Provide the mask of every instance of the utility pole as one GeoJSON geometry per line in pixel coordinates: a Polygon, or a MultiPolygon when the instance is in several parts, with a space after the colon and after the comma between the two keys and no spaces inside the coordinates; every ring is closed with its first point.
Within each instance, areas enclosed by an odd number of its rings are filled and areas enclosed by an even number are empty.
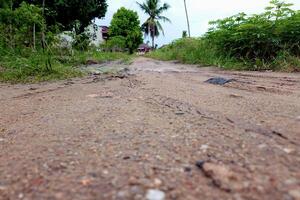
{"type": "Polygon", "coordinates": [[[186,0],[184,0],[184,3],[186,15],[188,29],[188,33],[189,37],[191,37],[191,33],[190,28],[189,18],[187,9],[186,0]]]}

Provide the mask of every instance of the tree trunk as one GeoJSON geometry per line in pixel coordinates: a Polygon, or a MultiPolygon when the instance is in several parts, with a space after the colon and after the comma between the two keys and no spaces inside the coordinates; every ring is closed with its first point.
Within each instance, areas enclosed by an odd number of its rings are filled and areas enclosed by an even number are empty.
{"type": "Polygon", "coordinates": [[[33,49],[36,50],[36,25],[34,22],[33,29],[33,49]]]}
{"type": "Polygon", "coordinates": [[[155,49],[155,36],[152,36],[152,48],[155,49]]]}
{"type": "MultiPolygon", "coordinates": [[[[44,52],[45,50],[46,45],[45,38],[45,24],[43,24],[42,29],[42,46],[44,52]]],[[[42,14],[44,18],[45,10],[45,0],[43,0],[42,5],[42,14]]]]}
{"type": "Polygon", "coordinates": [[[190,38],[191,37],[190,26],[188,13],[186,4],[186,0],[184,0],[184,3],[186,15],[188,30],[188,34],[190,38]]]}
{"type": "MultiPolygon", "coordinates": [[[[10,19],[9,32],[10,48],[13,49],[13,31],[12,28],[13,30],[12,23],[12,19],[10,19]]],[[[10,9],[12,13],[13,10],[13,0],[11,0],[10,3],[10,9]]]]}

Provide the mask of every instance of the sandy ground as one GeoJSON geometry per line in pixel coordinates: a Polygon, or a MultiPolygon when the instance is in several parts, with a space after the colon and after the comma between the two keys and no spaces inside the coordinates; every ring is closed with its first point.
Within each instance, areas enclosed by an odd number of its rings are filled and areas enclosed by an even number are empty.
{"type": "Polygon", "coordinates": [[[131,75],[124,77],[90,77],[58,82],[27,85],[0,84],[0,200],[54,200],[147,199],[172,199],[189,200],[212,199],[231,199],[238,200],[249,199],[296,200],[300,198],[300,74],[241,72],[224,71],[213,68],[199,68],[167,62],[156,61],[144,58],[137,58],[129,68],[131,75]],[[203,83],[208,79],[213,77],[233,78],[235,81],[222,86],[203,83]]]}

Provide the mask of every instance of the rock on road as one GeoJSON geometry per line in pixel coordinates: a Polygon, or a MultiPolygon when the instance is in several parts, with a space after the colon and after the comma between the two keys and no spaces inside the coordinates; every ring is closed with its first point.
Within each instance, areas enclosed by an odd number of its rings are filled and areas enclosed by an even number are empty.
{"type": "Polygon", "coordinates": [[[232,199],[236,200],[249,199],[296,200],[300,198],[300,74],[223,71],[215,68],[198,68],[191,66],[153,60],[141,57],[136,59],[129,67],[131,76],[112,78],[91,77],[55,82],[26,85],[0,84],[0,200],[7,200],[52,200],[149,199],[177,199],[181,200],[216,199],[232,199]],[[204,82],[212,77],[222,77],[235,80],[224,85],[214,85],[204,82]]]}

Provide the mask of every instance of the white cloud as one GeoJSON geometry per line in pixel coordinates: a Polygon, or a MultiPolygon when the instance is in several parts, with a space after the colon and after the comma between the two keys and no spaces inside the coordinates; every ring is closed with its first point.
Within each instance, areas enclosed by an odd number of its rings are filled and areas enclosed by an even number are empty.
{"type": "MultiPolygon", "coordinates": [[[[206,32],[208,28],[208,23],[209,21],[226,17],[242,12],[248,13],[250,14],[263,12],[265,7],[268,6],[269,0],[187,0],[187,5],[190,15],[191,30],[192,36],[199,36],[206,32]]],[[[160,45],[168,43],[177,38],[180,38],[182,34],[182,31],[187,29],[185,15],[183,0],[160,0],[163,2],[168,2],[171,6],[170,10],[165,13],[165,17],[166,16],[171,19],[172,23],[170,24],[166,23],[164,24],[165,36],[160,36],[157,40],[158,44],[160,45]]],[[[121,6],[137,11],[140,17],[141,23],[145,20],[147,16],[140,10],[136,3],[136,0],[108,0],[109,7],[105,19],[99,21],[96,23],[103,25],[109,25],[113,15],[121,6]]],[[[294,9],[300,9],[300,4],[299,0],[289,0],[287,1],[294,4],[294,9]]],[[[137,0],[141,2],[145,0],[137,0]]]]}

